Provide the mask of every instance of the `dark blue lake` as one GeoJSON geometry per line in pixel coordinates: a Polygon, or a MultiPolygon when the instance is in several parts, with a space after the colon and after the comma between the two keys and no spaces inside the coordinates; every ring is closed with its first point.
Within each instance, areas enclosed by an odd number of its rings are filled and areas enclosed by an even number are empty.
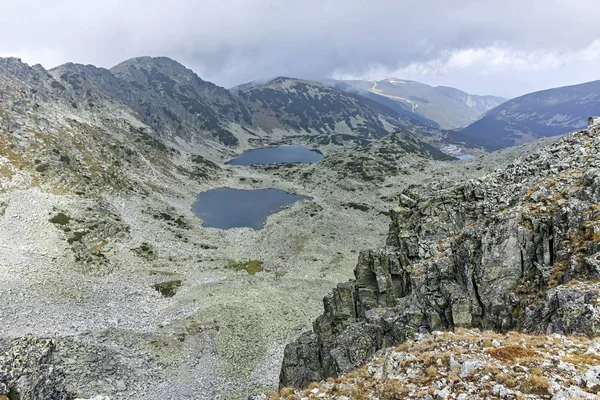
{"type": "Polygon", "coordinates": [[[321,160],[324,156],[318,152],[309,149],[300,145],[287,145],[285,146],[280,146],[266,147],[248,150],[244,152],[238,157],[227,162],[226,164],[246,166],[261,164],[275,164],[301,162],[302,163],[313,163],[321,160]]]}
{"type": "Polygon", "coordinates": [[[243,190],[228,188],[219,188],[200,193],[192,206],[192,212],[203,220],[203,226],[224,229],[239,227],[249,227],[259,231],[263,226],[268,216],[281,210],[286,206],[303,199],[312,199],[309,197],[288,193],[282,190],[274,189],[243,190]]]}

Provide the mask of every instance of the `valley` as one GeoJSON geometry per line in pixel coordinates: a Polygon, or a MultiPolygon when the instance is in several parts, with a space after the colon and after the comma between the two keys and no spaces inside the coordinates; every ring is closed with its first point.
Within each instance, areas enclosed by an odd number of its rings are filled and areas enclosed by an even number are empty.
{"type": "Polygon", "coordinates": [[[321,298],[335,285],[350,278],[360,250],[381,246],[387,233],[388,210],[396,206],[396,191],[414,182],[439,181],[440,185],[489,171],[512,158],[512,154],[468,161],[426,161],[416,159],[410,176],[386,176],[382,186],[351,177],[341,178],[337,171],[327,167],[328,157],[319,163],[247,167],[223,165],[225,177],[205,184],[183,180],[176,186],[154,186],[155,194],[144,199],[103,195],[102,205],[130,228],[126,235],[107,236],[104,255],[111,267],[78,262],[71,247],[65,227],[84,226],[98,219],[98,201],[45,193],[36,188],[14,190],[0,195],[4,212],[0,222],[3,259],[12,261],[1,266],[5,300],[0,306],[4,339],[28,335],[57,337],[56,364],[65,367],[67,388],[85,397],[100,393],[119,398],[173,399],[188,398],[246,399],[249,394],[276,390],[284,346],[310,327],[310,322],[321,311],[321,298]],[[262,229],[239,228],[224,230],[205,227],[190,211],[197,194],[222,187],[250,190],[274,188],[311,197],[270,216],[262,229]],[[174,296],[165,297],[153,287],[157,284],[178,281],[174,296]],[[48,221],[61,212],[73,219],[63,226],[48,221]],[[241,264],[254,260],[263,262],[256,272],[241,264]],[[95,364],[90,367],[90,352],[94,353],[95,364]],[[311,179],[302,178],[310,170],[311,179]]]}
{"type": "MultiPolygon", "coordinates": [[[[355,267],[368,249],[381,249],[405,205],[401,193],[426,187],[441,193],[521,162],[533,153],[562,139],[550,137],[489,153],[464,137],[427,126],[378,103],[313,82],[282,77],[261,85],[230,91],[205,81],[172,59],[144,57],[123,62],[110,70],[68,63],[50,71],[12,59],[0,59],[0,282],[2,286],[0,352],[0,393],[30,394],[43,389],[56,398],[165,399],[242,399],[278,390],[285,347],[311,328],[332,288],[354,277],[355,267]],[[262,213],[254,198],[239,206],[221,199],[212,200],[224,215],[260,213],[251,226],[218,229],[195,208],[206,194],[228,191],[276,190],[304,197],[281,208],[275,206],[262,213]],[[232,163],[240,155],[260,152],[264,146],[291,146],[312,149],[310,163],[232,163]],[[474,153],[476,159],[458,160],[474,153]]],[[[424,197],[422,207],[428,208],[432,200],[424,197]]]]}

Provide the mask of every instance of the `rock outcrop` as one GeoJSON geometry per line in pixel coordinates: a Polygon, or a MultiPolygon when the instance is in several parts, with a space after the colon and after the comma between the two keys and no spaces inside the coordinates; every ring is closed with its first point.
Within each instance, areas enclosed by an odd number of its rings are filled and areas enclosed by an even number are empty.
{"type": "Polygon", "coordinates": [[[505,170],[451,189],[411,187],[399,196],[400,205],[393,211],[386,247],[361,253],[355,272],[355,280],[338,285],[324,300],[324,313],[313,323],[313,329],[286,347],[279,385],[301,387],[312,381],[340,375],[365,363],[377,350],[400,343],[420,332],[468,328],[597,336],[600,332],[600,286],[597,282],[600,270],[600,119],[591,117],[588,130],[575,133],[511,165],[505,170]]]}
{"type": "Polygon", "coordinates": [[[11,341],[5,346],[0,346],[0,399],[5,398],[25,400],[69,400],[75,398],[65,390],[64,377],[61,371],[52,362],[55,349],[55,342],[51,339],[44,339],[33,337],[26,337],[11,341]]]}
{"type": "Polygon", "coordinates": [[[596,400],[600,391],[598,357],[599,342],[585,337],[566,337],[558,334],[548,335],[528,335],[516,332],[500,333],[460,328],[452,332],[435,332],[431,334],[419,335],[395,348],[391,347],[379,352],[360,368],[337,378],[313,383],[306,389],[284,387],[268,400],[327,399],[401,399],[406,400],[427,399],[458,400],[509,399],[596,400]]]}

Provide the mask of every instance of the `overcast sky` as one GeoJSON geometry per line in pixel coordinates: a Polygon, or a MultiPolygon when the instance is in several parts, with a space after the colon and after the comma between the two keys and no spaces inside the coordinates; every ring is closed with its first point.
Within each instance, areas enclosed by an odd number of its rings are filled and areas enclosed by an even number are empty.
{"type": "Polygon", "coordinates": [[[171,57],[197,72],[202,78],[227,87],[257,79],[264,79],[282,75],[314,79],[323,77],[380,79],[391,76],[422,81],[430,84],[453,86],[472,93],[514,96],[537,90],[600,79],[600,0],[289,0],[77,0],[0,0],[0,56],[16,56],[31,64],[40,63],[48,69],[69,61],[110,67],[128,58],[144,55],[171,57]]]}

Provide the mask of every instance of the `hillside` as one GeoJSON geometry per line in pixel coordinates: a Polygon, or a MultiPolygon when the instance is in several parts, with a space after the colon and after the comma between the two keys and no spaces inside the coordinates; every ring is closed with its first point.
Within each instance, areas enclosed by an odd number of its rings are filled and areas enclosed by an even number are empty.
{"type": "Polygon", "coordinates": [[[374,110],[357,100],[345,94],[314,82],[287,78],[278,78],[272,81],[237,92],[240,97],[253,106],[253,112],[255,120],[270,119],[296,130],[303,130],[310,133],[322,134],[329,132],[356,134],[365,138],[375,138],[384,136],[388,131],[380,117],[374,110]]]}
{"type": "Polygon", "coordinates": [[[460,131],[464,135],[490,150],[495,150],[533,140],[537,138],[562,134],[586,127],[587,116],[599,114],[600,106],[600,80],[582,84],[550,89],[532,93],[510,100],[491,110],[478,120],[460,131]]]}
{"type": "Polygon", "coordinates": [[[472,95],[451,87],[439,86],[435,87],[419,82],[394,78],[388,78],[376,81],[348,80],[336,81],[332,80],[327,83],[341,90],[349,92],[355,92],[385,105],[407,115],[416,115],[415,119],[419,120],[424,124],[443,129],[454,129],[466,126],[478,118],[487,111],[503,103],[506,99],[495,96],[484,96],[472,95]]]}
{"type": "MultiPolygon", "coordinates": [[[[516,330],[534,334],[581,335],[595,338],[600,332],[598,303],[600,298],[598,259],[600,248],[599,227],[600,175],[600,119],[592,118],[588,129],[568,136],[489,175],[457,186],[443,187],[435,183],[429,186],[414,185],[403,191],[393,212],[386,247],[362,252],[354,272],[355,280],[340,284],[324,300],[324,313],[314,321],[313,329],[286,347],[279,386],[305,387],[310,382],[343,375],[365,364],[380,350],[412,339],[425,332],[454,330],[459,328],[501,331],[516,330]]],[[[600,364],[596,358],[584,362],[568,361],[575,365],[564,367],[586,369],[600,364]]],[[[570,385],[553,386],[547,383],[546,394],[556,394],[570,385]]],[[[575,380],[580,390],[597,389],[575,380]]],[[[500,352],[501,343],[485,348],[500,352]]],[[[537,338],[523,343],[530,348],[537,338]]],[[[481,387],[474,393],[484,399],[481,387]]],[[[367,379],[364,384],[372,386],[377,384],[367,379]]],[[[437,377],[437,369],[430,377],[437,377]]]]}
{"type": "MultiPolygon", "coordinates": [[[[43,393],[42,398],[107,397],[141,399],[219,398],[245,399],[252,393],[275,390],[284,347],[320,311],[320,299],[333,284],[351,272],[355,249],[373,247],[384,233],[386,217],[378,211],[390,209],[391,200],[379,195],[377,187],[356,174],[352,193],[342,188],[327,165],[283,165],[277,170],[226,165],[236,149],[248,148],[252,139],[268,145],[283,140],[313,141],[315,148],[327,155],[351,151],[358,143],[331,144],[341,136],[373,145],[373,149],[393,145],[385,154],[409,171],[410,165],[450,158],[412,136],[399,135],[392,141],[386,141],[395,114],[376,105],[372,108],[351,96],[327,89],[308,105],[338,97],[342,103],[355,107],[362,129],[339,134],[320,123],[296,130],[290,123],[296,114],[285,112],[278,128],[270,128],[253,119],[265,108],[210,84],[172,60],[144,58],[129,61],[113,70],[67,63],[51,71],[13,59],[0,59],[0,281],[4,290],[0,310],[3,328],[0,338],[0,396],[26,398],[43,393]],[[198,194],[222,187],[246,191],[270,188],[310,197],[269,216],[261,229],[239,228],[227,230],[209,228],[191,210],[198,194]],[[313,168],[322,181],[302,181],[305,168],[313,168]],[[347,206],[359,196],[368,207],[365,211],[347,206]],[[239,143],[227,145],[222,129],[232,134],[239,143]],[[278,172],[295,169],[298,179],[288,179],[278,172]],[[262,264],[256,272],[232,266],[262,264]],[[218,126],[208,124],[212,115],[218,117],[218,126]],[[249,121],[244,120],[244,110],[251,112],[249,121]],[[196,113],[196,102],[206,109],[196,113]]],[[[318,112],[326,118],[346,118],[353,110],[328,114],[327,109],[318,112]]],[[[289,91],[285,98],[303,103],[305,95],[289,91]]],[[[271,109],[279,111],[280,103],[274,102],[271,109]]],[[[379,168],[380,161],[365,166],[379,168]]]]}
{"type": "MultiPolygon", "coordinates": [[[[468,137],[456,132],[443,131],[436,128],[437,124],[422,118],[413,113],[400,112],[386,104],[353,92],[344,92],[316,82],[289,78],[278,78],[266,83],[255,82],[233,88],[233,92],[251,106],[253,121],[256,127],[272,132],[270,137],[280,137],[282,141],[291,140],[312,145],[340,147],[345,144],[362,146],[385,136],[391,132],[400,131],[407,133],[415,139],[444,150],[453,156],[465,153],[479,153],[478,145],[468,137]],[[298,133],[282,136],[277,133],[286,130],[298,133]]],[[[265,144],[262,138],[250,138],[249,142],[255,145],[265,144]]]]}
{"type": "Polygon", "coordinates": [[[475,329],[458,328],[453,332],[436,331],[431,334],[420,334],[397,347],[391,347],[379,352],[362,367],[345,375],[320,382],[314,382],[302,389],[282,388],[278,394],[270,396],[269,400],[295,400],[303,398],[338,399],[348,398],[371,399],[474,399],[480,400],[501,398],[514,399],[594,400],[598,398],[600,363],[598,342],[585,337],[554,335],[527,335],[512,331],[503,334],[475,329]]]}

